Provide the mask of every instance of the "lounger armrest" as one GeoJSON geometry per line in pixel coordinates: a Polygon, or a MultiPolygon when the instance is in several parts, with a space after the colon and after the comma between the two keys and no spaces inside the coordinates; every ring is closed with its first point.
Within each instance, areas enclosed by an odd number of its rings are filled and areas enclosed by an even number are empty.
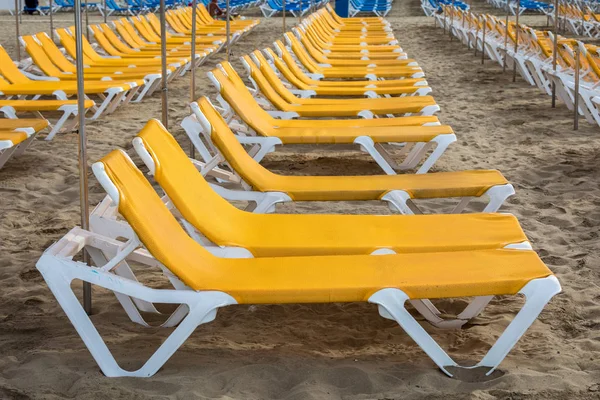
{"type": "Polygon", "coordinates": [[[301,98],[309,98],[314,97],[316,96],[316,92],[313,90],[304,90],[294,89],[290,89],[290,92],[295,95],[300,97],[301,98]]]}
{"type": "Polygon", "coordinates": [[[229,201],[246,201],[255,203],[254,213],[267,213],[275,211],[275,205],[278,203],[291,202],[292,200],[287,194],[280,192],[267,192],[265,193],[261,192],[237,190],[233,190],[225,188],[219,185],[210,184],[213,189],[222,197],[229,201]]]}
{"type": "Polygon", "coordinates": [[[271,111],[266,111],[274,118],[279,119],[283,119],[285,120],[299,118],[299,114],[295,112],[272,111],[271,111]]]}
{"type": "Polygon", "coordinates": [[[43,76],[33,74],[24,70],[21,70],[21,74],[22,73],[30,79],[32,80],[43,81],[59,81],[59,79],[55,77],[43,76]]]}

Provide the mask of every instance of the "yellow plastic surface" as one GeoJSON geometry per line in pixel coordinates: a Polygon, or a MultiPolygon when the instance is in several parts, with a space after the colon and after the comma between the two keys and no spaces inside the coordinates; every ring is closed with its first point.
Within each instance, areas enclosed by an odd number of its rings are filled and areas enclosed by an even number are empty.
{"type": "MultiPolygon", "coordinates": [[[[40,118],[34,118],[32,119],[0,119],[0,130],[7,131],[11,131],[20,128],[33,128],[36,133],[46,128],[49,124],[47,120],[40,118]]],[[[7,101],[12,101],[11,99],[7,101]]]]}
{"type": "Polygon", "coordinates": [[[1,130],[3,128],[0,128],[0,137],[0,141],[11,141],[14,147],[15,146],[19,144],[28,139],[28,135],[26,133],[20,132],[15,132],[5,131],[1,130]]]}
{"type": "Polygon", "coordinates": [[[361,110],[368,110],[376,114],[394,114],[419,113],[425,107],[437,104],[432,96],[416,96],[385,98],[344,98],[328,99],[301,98],[296,96],[288,90],[273,72],[271,81],[265,76],[248,56],[243,57],[251,69],[251,75],[265,97],[280,110],[297,112],[300,116],[313,117],[356,116],[361,110]]]}
{"type": "Polygon", "coordinates": [[[244,259],[227,259],[214,257],[190,238],[163,204],[141,172],[119,151],[114,151],[102,159],[107,173],[118,189],[120,197],[119,212],[126,219],[150,253],[193,290],[218,290],[228,293],[240,303],[292,303],[365,301],[375,292],[381,289],[393,287],[401,289],[412,299],[514,294],[532,279],[548,276],[552,274],[533,251],[503,250],[485,250],[444,253],[419,253],[379,256],[291,257],[244,259]]]}
{"type": "MultiPolygon", "coordinates": [[[[249,184],[256,190],[263,192],[284,192],[296,201],[337,201],[378,200],[388,192],[397,189],[406,191],[414,199],[449,197],[481,196],[490,187],[509,183],[498,170],[487,170],[448,172],[421,174],[362,176],[287,176],[274,174],[257,163],[243,148],[220,115],[204,97],[199,102],[200,108],[213,127],[211,138],[214,144],[224,156],[229,165],[249,184]]],[[[168,134],[157,128],[155,135],[168,134]]]]}
{"type": "Polygon", "coordinates": [[[437,121],[436,117],[408,117],[392,118],[340,120],[321,120],[317,121],[303,120],[276,120],[272,117],[258,105],[246,88],[236,85],[219,70],[212,70],[213,74],[219,81],[221,85],[221,94],[241,118],[260,135],[279,137],[284,144],[317,143],[329,144],[338,143],[353,143],[358,136],[369,136],[376,142],[427,142],[440,135],[454,133],[448,125],[426,126],[418,126],[424,123],[437,121]]]}
{"type": "MultiPolygon", "coordinates": [[[[65,105],[77,105],[77,100],[0,100],[0,107],[9,106],[14,108],[17,112],[24,111],[56,111],[65,105]]],[[[95,104],[93,100],[88,99],[84,101],[84,107],[87,109],[93,107],[95,104]]]]}
{"type": "Polygon", "coordinates": [[[448,251],[500,248],[508,244],[527,240],[515,217],[509,215],[489,214],[436,215],[414,216],[330,215],[300,215],[254,214],[237,209],[214,192],[189,160],[172,136],[151,134],[158,129],[163,129],[158,121],[152,119],[139,134],[156,164],[155,179],[165,191],[183,217],[214,243],[224,246],[238,246],[246,248],[256,256],[315,255],[334,254],[367,254],[379,248],[390,248],[399,252],[448,251]]]}

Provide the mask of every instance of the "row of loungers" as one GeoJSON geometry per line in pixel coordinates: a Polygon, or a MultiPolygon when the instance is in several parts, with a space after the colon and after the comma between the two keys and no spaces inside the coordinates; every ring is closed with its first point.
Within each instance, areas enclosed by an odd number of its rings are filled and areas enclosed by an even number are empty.
{"type": "MultiPolygon", "coordinates": [[[[384,143],[397,143],[412,158],[418,157],[432,136],[446,135],[436,116],[421,116],[418,108],[433,101],[428,95],[344,93],[347,88],[377,89],[411,86],[424,81],[401,72],[392,79],[378,79],[377,72],[393,74],[384,67],[371,67],[371,60],[389,59],[406,60],[397,44],[373,43],[389,36],[389,23],[379,18],[340,18],[328,7],[314,18],[322,24],[319,36],[329,47],[317,48],[331,61],[343,53],[347,60],[368,61],[346,68],[353,78],[326,79],[311,72],[296,50],[279,43],[284,58],[272,51],[243,57],[253,88],[249,88],[231,65],[225,62],[208,74],[219,90],[217,107],[204,97],[191,104],[192,114],[183,125],[203,160],[189,159],[172,135],[156,120],[149,121],[132,142],[136,153],[165,194],[161,197],[124,150],[114,150],[91,167],[107,196],[90,215],[90,232],[76,227],[45,251],[36,266],[105,375],[147,377],[156,373],[199,325],[212,321],[220,307],[237,304],[368,302],[378,305],[380,316],[397,321],[442,371],[451,377],[459,366],[435,341],[405,307],[408,301],[426,320],[438,328],[457,329],[479,314],[495,295],[525,295],[525,305],[481,361],[474,365],[492,373],[560,288],[558,281],[535,253],[514,215],[494,213],[513,189],[498,171],[414,174],[370,176],[281,176],[264,169],[258,162],[273,146],[288,143],[354,143],[380,150],[384,143]],[[160,326],[176,328],[147,362],[135,372],[121,369],[72,290],[71,283],[75,278],[113,291],[132,322],[148,327],[144,313],[157,313],[157,302],[180,305],[160,326]],[[414,214],[409,198],[461,197],[467,199],[490,193],[491,185],[504,188],[495,205],[487,204],[486,212],[421,215],[288,215],[272,213],[279,202],[388,200],[399,213],[414,214]],[[153,289],[137,281],[130,263],[138,263],[161,270],[173,289],[153,289]],[[283,111],[282,89],[304,93],[296,99],[313,100],[328,111],[312,117],[311,104],[297,104],[298,111],[283,111]],[[433,302],[439,298],[471,297],[469,305],[454,318],[443,315],[433,302]],[[311,89],[298,88],[289,77],[311,76],[311,89]],[[226,201],[242,200],[254,203],[243,211],[226,201]],[[90,265],[73,260],[85,249],[91,257],[90,265]],[[321,87],[330,89],[324,96],[316,93],[321,87]],[[357,36],[364,36],[365,42],[349,40],[357,36]],[[411,101],[418,109],[409,111],[411,101]]],[[[332,72],[336,66],[321,66],[324,72],[332,72]]]]}
{"type": "MultiPolygon", "coordinates": [[[[124,18],[114,21],[113,25],[101,24],[88,27],[97,43],[95,47],[82,34],[83,46],[85,91],[86,97],[85,107],[92,112],[88,120],[95,120],[130,102],[139,102],[159,88],[162,81],[160,44],[163,39],[160,35],[160,24],[156,15],[150,14],[142,17],[124,18]]],[[[55,33],[63,47],[59,48],[46,32],[41,32],[34,35],[21,36],[20,41],[31,58],[18,64],[14,63],[6,51],[0,45],[0,94],[6,97],[0,101],[0,111],[5,118],[14,119],[33,113],[36,117],[44,118],[50,114],[58,114],[45,139],[52,140],[59,131],[71,131],[77,127],[77,100],[70,100],[77,94],[76,71],[76,40],[73,27],[57,29],[55,33]]],[[[197,14],[196,55],[191,58],[191,8],[169,10],[167,20],[173,32],[167,32],[166,39],[168,52],[167,65],[168,82],[185,73],[193,63],[200,65],[225,45],[225,22],[212,19],[201,4],[197,14]]],[[[254,20],[237,20],[231,22],[232,43],[249,33],[259,22],[254,20]]],[[[1,154],[8,159],[10,153],[5,150],[1,154]]],[[[15,141],[10,148],[18,147],[15,141]]],[[[22,152],[14,150],[12,155],[22,152]]],[[[26,147],[19,144],[19,149],[26,147]]]]}
{"type": "MultiPolygon", "coordinates": [[[[555,86],[557,96],[570,110],[574,110],[577,95],[578,97],[578,111],[589,123],[600,125],[600,65],[600,47],[592,44],[586,44],[571,38],[557,36],[556,70],[553,66],[553,47],[554,37],[551,31],[536,30],[524,24],[519,25],[517,38],[517,25],[511,21],[507,27],[504,20],[495,16],[485,14],[479,15],[468,13],[449,6],[446,9],[446,26],[451,27],[451,32],[467,45],[475,47],[485,52],[490,59],[500,64],[506,64],[511,71],[514,63],[516,68],[525,81],[548,95],[552,95],[552,87],[555,86]],[[579,72],[580,78],[577,92],[575,73],[577,66],[576,50],[579,50],[579,72]],[[485,41],[483,35],[483,24],[487,25],[485,41]]],[[[443,16],[437,16],[439,26],[444,25],[443,16]]]]}

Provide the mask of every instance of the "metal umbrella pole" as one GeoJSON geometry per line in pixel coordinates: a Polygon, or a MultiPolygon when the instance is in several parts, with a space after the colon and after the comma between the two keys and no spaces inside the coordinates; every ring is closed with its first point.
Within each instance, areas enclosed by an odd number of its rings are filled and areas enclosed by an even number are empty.
{"type": "Polygon", "coordinates": [[[17,15],[19,16],[18,19],[19,23],[22,23],[23,9],[23,1],[21,0],[19,0],[19,5],[17,15]]]}
{"type": "Polygon", "coordinates": [[[481,63],[483,66],[485,59],[485,54],[486,34],[486,30],[487,26],[486,19],[485,15],[482,15],[483,24],[482,33],[482,46],[481,63]]]}
{"type": "MultiPolygon", "coordinates": [[[[84,78],[82,35],[81,0],[74,0],[74,9],[76,49],[77,99],[79,131],[79,155],[78,153],[80,180],[80,198],[81,220],[81,228],[85,230],[89,230],[88,178],[87,173],[88,168],[87,157],[87,138],[85,130],[85,101],[84,78]]],[[[91,314],[92,308],[92,301],[91,284],[87,282],[83,282],[83,307],[87,314],[91,314]]],[[[84,262],[88,263],[89,255],[84,251],[84,262]]]]}
{"type": "Polygon", "coordinates": [[[285,35],[286,31],[286,0],[283,0],[282,3],[282,14],[283,12],[282,18],[283,32],[285,35]]]}
{"type": "Polygon", "coordinates": [[[162,75],[161,84],[162,113],[162,117],[161,119],[164,126],[168,129],[168,93],[167,72],[167,68],[166,61],[167,63],[166,34],[165,5],[165,0],[160,0],[160,20],[161,42],[161,71],[162,75]]]}
{"type": "Polygon", "coordinates": [[[446,30],[446,17],[447,19],[446,12],[446,6],[444,5],[442,5],[443,15],[443,33],[445,36],[446,30]]]}
{"type": "Polygon", "coordinates": [[[17,61],[20,61],[21,56],[20,55],[20,43],[19,38],[20,34],[19,25],[19,0],[15,0],[15,15],[16,19],[15,23],[16,27],[16,45],[17,57],[17,61]]]}
{"type": "Polygon", "coordinates": [[[89,41],[89,28],[88,30],[89,22],[89,11],[88,0],[85,0],[85,12],[86,28],[85,28],[87,40],[89,41]]]}
{"type": "Polygon", "coordinates": [[[503,72],[507,71],[506,70],[507,65],[508,49],[508,38],[509,22],[509,18],[510,8],[507,0],[506,7],[506,14],[505,25],[504,46],[504,51],[503,68],[503,72]]]}
{"type": "Polygon", "coordinates": [[[103,16],[104,22],[106,25],[107,21],[107,0],[104,0],[103,3],[103,16]]]}
{"type": "Polygon", "coordinates": [[[452,0],[452,4],[450,18],[449,33],[450,41],[453,41],[452,30],[454,22],[454,10],[455,12],[454,5],[454,0],[452,0]]]}
{"type": "Polygon", "coordinates": [[[578,41],[575,48],[575,69],[574,74],[575,72],[574,97],[574,130],[578,130],[579,122],[579,96],[580,74],[580,49],[578,41]]]}
{"type": "MultiPolygon", "coordinates": [[[[558,34],[559,0],[555,0],[554,9],[554,16],[553,39],[553,47],[552,62],[553,72],[556,76],[557,62],[557,46],[558,34]]],[[[552,85],[552,108],[555,108],[556,104],[556,84],[553,78],[552,85]]]]}
{"type": "Polygon", "coordinates": [[[54,37],[53,20],[53,0],[49,0],[49,8],[50,26],[50,33],[52,41],[54,41],[54,37]]]}
{"type": "Polygon", "coordinates": [[[226,60],[229,61],[230,59],[231,36],[230,23],[230,4],[229,0],[226,0],[226,60]]]}
{"type": "Polygon", "coordinates": [[[478,44],[479,26],[479,19],[477,16],[475,19],[476,26],[476,30],[474,46],[474,54],[476,57],[478,50],[478,44]]]}
{"type": "MultiPolygon", "coordinates": [[[[196,101],[196,86],[195,82],[196,62],[196,26],[197,0],[193,0],[192,5],[192,17],[191,38],[192,36],[191,45],[191,60],[190,92],[190,102],[196,101]]],[[[190,141],[190,157],[195,159],[195,148],[193,142],[190,141]]]]}
{"type": "Polygon", "coordinates": [[[515,43],[514,50],[513,71],[513,76],[512,81],[516,83],[516,71],[517,67],[516,56],[518,51],[519,29],[520,29],[519,24],[520,4],[520,0],[518,0],[517,3],[516,19],[515,28],[515,43]]]}

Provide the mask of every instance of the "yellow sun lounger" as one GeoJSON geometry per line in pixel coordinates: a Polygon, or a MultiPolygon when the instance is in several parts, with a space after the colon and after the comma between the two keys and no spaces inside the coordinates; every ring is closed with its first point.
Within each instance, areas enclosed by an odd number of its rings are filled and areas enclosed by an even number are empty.
{"type": "Polygon", "coordinates": [[[311,44],[320,50],[328,58],[336,59],[365,60],[394,60],[407,58],[407,56],[398,45],[390,46],[378,46],[342,45],[332,45],[328,42],[315,30],[310,26],[310,16],[299,27],[305,40],[309,40],[311,44]]]}
{"type": "MultiPolygon", "coordinates": [[[[162,40],[160,35],[160,31],[155,32],[149,21],[144,17],[140,16],[136,16],[126,20],[133,25],[142,38],[149,42],[160,44],[162,40]]],[[[196,42],[198,42],[212,46],[216,43],[219,43],[226,40],[225,35],[205,35],[200,31],[198,31],[196,37],[196,42]]],[[[167,30],[167,44],[191,44],[191,35],[173,35],[167,30]]]]}
{"type": "MultiPolygon", "coordinates": [[[[277,112],[268,112],[262,109],[244,85],[236,85],[219,69],[208,73],[209,78],[218,89],[220,94],[217,98],[224,110],[226,119],[231,120],[236,113],[252,130],[247,129],[242,125],[236,124],[235,131],[249,135],[243,142],[257,144],[261,149],[253,156],[258,162],[278,144],[357,144],[372,157],[386,174],[395,174],[397,170],[415,169],[420,163],[417,173],[426,173],[452,142],[457,140],[450,126],[441,126],[435,117],[410,117],[343,120],[275,120],[272,115],[291,119],[294,115],[277,112]],[[395,163],[393,156],[381,145],[385,143],[404,143],[400,156],[405,158],[402,164],[395,163]]],[[[194,118],[186,118],[182,124],[188,135],[197,134],[200,128],[194,118]]]]}
{"type": "MultiPolygon", "coordinates": [[[[119,32],[120,36],[107,24],[90,25],[90,28],[96,37],[100,37],[104,36],[111,45],[125,56],[138,58],[157,57],[161,57],[161,50],[154,45],[147,47],[134,40],[123,27],[119,32]]],[[[191,53],[189,46],[175,47],[167,48],[168,57],[178,58],[179,57],[187,58],[191,53]]],[[[206,48],[199,47],[196,51],[211,52],[214,50],[212,47],[206,48]]]]}
{"type": "MultiPolygon", "coordinates": [[[[226,22],[222,20],[214,19],[209,13],[204,4],[198,4],[198,12],[197,16],[198,20],[207,25],[224,28],[226,26],[226,22]]],[[[235,29],[245,28],[249,28],[251,29],[255,27],[260,23],[260,19],[251,19],[237,18],[230,22],[231,27],[235,29]]],[[[187,14],[191,24],[191,16],[192,12],[191,7],[186,9],[187,14]]]]}
{"type": "MultiPolygon", "coordinates": [[[[271,304],[294,303],[370,302],[378,305],[381,316],[397,321],[441,370],[451,377],[459,366],[433,339],[405,308],[405,302],[431,298],[474,297],[488,299],[496,295],[526,295],[524,306],[476,367],[481,367],[490,375],[537,317],[551,298],[561,290],[559,282],[532,250],[490,249],[380,255],[350,255],[231,259],[215,257],[187,235],[142,174],[123,151],[114,151],[92,166],[95,175],[136,235],[127,244],[76,228],[46,250],[36,265],[54,295],[105,375],[149,377],[158,371],[199,325],[214,320],[218,308],[233,304],[271,304]],[[113,291],[134,322],[147,326],[135,305],[142,303],[150,308],[153,303],[181,304],[163,326],[178,326],[139,370],[127,371],[120,367],[74,294],[71,284],[76,279],[113,291]],[[150,288],[139,282],[132,276],[119,275],[121,265],[130,260],[163,269],[173,285],[179,290],[150,288]],[[87,265],[75,260],[84,248],[92,255],[93,265],[87,265]],[[143,245],[147,250],[135,250],[143,245]]],[[[330,216],[315,216],[311,230],[331,226],[330,216]]],[[[397,219],[426,220],[427,216],[401,216],[397,219]]],[[[471,315],[480,313],[483,306],[474,311],[468,307],[463,313],[471,315]]]]}
{"type": "Polygon", "coordinates": [[[38,132],[49,126],[48,122],[44,119],[0,119],[0,170],[10,158],[22,154],[33,141],[38,132]]]}
{"type": "MultiPolygon", "coordinates": [[[[44,33],[36,35],[24,36],[20,37],[21,43],[39,70],[46,75],[64,81],[74,81],[77,79],[76,66],[67,59],[49,37],[44,33]]],[[[151,95],[158,87],[162,79],[162,74],[159,67],[152,67],[132,68],[123,66],[121,67],[96,67],[92,65],[84,69],[84,80],[88,82],[113,80],[117,82],[123,82],[129,80],[139,80],[141,89],[136,98],[131,102],[139,102],[147,95],[151,95]]],[[[167,71],[171,78],[175,75],[171,73],[176,69],[171,67],[167,71]]]]}
{"type": "Polygon", "coordinates": [[[335,25],[336,29],[354,29],[355,26],[370,28],[387,27],[390,25],[388,21],[381,17],[349,17],[345,18],[339,17],[330,4],[326,4],[324,11],[329,14],[329,18],[335,25]]]}
{"type": "MultiPolygon", "coordinates": [[[[162,64],[160,58],[150,58],[146,59],[119,57],[106,57],[99,54],[82,34],[82,42],[84,58],[86,65],[102,66],[107,67],[151,67],[160,68],[162,64]]],[[[76,42],[73,33],[73,27],[56,29],[55,31],[67,53],[72,57],[76,58],[75,44],[76,42]]],[[[174,62],[167,64],[176,68],[180,68],[190,62],[190,58],[184,58],[183,62],[179,59],[174,62]]]]}
{"type": "MultiPolygon", "coordinates": [[[[215,53],[218,52],[224,47],[226,39],[225,34],[227,34],[217,27],[212,35],[200,36],[202,43],[197,42],[197,46],[212,46],[215,53]]],[[[159,18],[153,13],[149,13],[144,16],[145,20],[152,29],[155,34],[160,36],[161,31],[159,18]]],[[[175,33],[168,32],[168,37],[183,38],[187,36],[188,40],[191,38],[191,34],[182,34],[175,31],[175,33]]],[[[204,26],[204,24],[198,23],[197,27],[204,26]]],[[[200,4],[198,7],[198,11],[200,11],[200,4]]],[[[238,35],[235,35],[237,39],[238,35]]]]}
{"type": "MultiPolygon", "coordinates": [[[[11,96],[51,96],[61,100],[67,100],[68,96],[73,96],[77,94],[77,87],[76,82],[61,82],[52,78],[47,78],[43,80],[32,80],[16,67],[2,46],[0,46],[0,89],[0,95],[11,96]]],[[[126,105],[136,93],[139,88],[137,81],[132,82],[122,83],[111,81],[97,81],[95,82],[89,82],[85,86],[85,91],[86,95],[94,94],[99,96],[102,100],[100,106],[96,107],[93,116],[89,119],[96,119],[104,113],[110,114],[120,105],[126,105]]]]}
{"type": "Polygon", "coordinates": [[[348,18],[340,18],[332,14],[325,9],[321,9],[312,14],[315,18],[323,27],[325,29],[334,33],[353,33],[357,32],[366,33],[377,33],[384,32],[391,33],[392,31],[389,22],[385,20],[378,21],[364,22],[352,21],[348,18]]]}
{"type": "MultiPolygon", "coordinates": [[[[119,44],[114,44],[100,25],[91,25],[87,27],[96,41],[100,46],[108,55],[112,56],[130,58],[160,58],[161,54],[160,51],[148,52],[137,51],[129,47],[124,43],[115,35],[116,41],[119,44]]],[[[172,48],[168,53],[168,63],[175,61],[177,56],[181,57],[180,61],[185,64],[185,60],[191,58],[191,50],[184,49],[180,51],[172,48]]],[[[195,56],[196,65],[199,66],[205,61],[212,49],[205,51],[197,48],[195,56]]],[[[185,68],[181,68],[175,73],[181,73],[185,72],[185,68]]],[[[106,30],[110,30],[107,25],[106,30]]]]}
{"type": "Polygon", "coordinates": [[[379,30],[369,30],[365,31],[361,30],[335,31],[331,27],[324,24],[317,19],[313,19],[311,25],[324,41],[333,45],[345,45],[378,46],[385,47],[398,45],[398,42],[391,31],[379,30]]]}
{"type": "MultiPolygon", "coordinates": [[[[166,21],[175,33],[176,37],[191,37],[191,17],[187,20],[187,16],[181,8],[176,10],[169,10],[166,14],[166,21]]],[[[226,36],[226,27],[209,26],[202,22],[197,17],[197,22],[196,29],[197,35],[202,35],[226,36]]],[[[247,27],[241,28],[232,28],[230,26],[232,38],[232,43],[234,36],[236,41],[241,35],[247,33],[245,31],[251,29],[247,27]]],[[[150,21],[148,18],[148,24],[150,21]]]]}
{"type": "MultiPolygon", "coordinates": [[[[259,192],[229,191],[220,194],[229,200],[244,200],[256,203],[255,212],[273,212],[276,203],[291,201],[349,201],[382,200],[388,202],[392,210],[405,214],[422,213],[413,200],[440,198],[460,198],[460,202],[450,213],[461,213],[472,198],[490,198],[482,212],[496,212],[508,197],[514,194],[514,190],[500,172],[493,170],[482,170],[432,173],[416,175],[348,176],[285,176],[275,174],[264,168],[247,153],[221,116],[206,97],[191,105],[202,127],[202,135],[193,135],[189,137],[200,153],[209,151],[202,141],[202,137],[211,145],[213,157],[202,170],[203,176],[212,167],[224,162],[239,175],[247,188],[259,192]]],[[[155,123],[146,129],[146,134],[158,136],[170,134],[159,124],[155,123]]]]}
{"type": "Polygon", "coordinates": [[[381,95],[410,96],[422,96],[430,93],[431,89],[425,80],[418,80],[415,85],[401,84],[397,86],[382,87],[378,87],[364,83],[362,87],[357,85],[351,86],[346,86],[343,81],[338,82],[337,85],[322,86],[315,79],[314,84],[309,85],[300,80],[274,52],[270,49],[264,49],[265,53],[269,55],[272,65],[260,51],[256,50],[251,55],[254,62],[266,78],[275,85],[278,85],[277,80],[283,85],[287,83],[289,92],[297,96],[303,97],[326,96],[334,96],[338,97],[357,96],[376,98],[381,95]],[[287,82],[283,82],[280,76],[286,79],[287,82]]]}
{"type": "MultiPolygon", "coordinates": [[[[397,115],[401,116],[416,115],[430,116],[440,110],[432,96],[393,97],[389,98],[366,98],[362,99],[352,98],[326,98],[319,99],[298,97],[292,93],[275,77],[271,83],[248,56],[243,56],[242,61],[248,71],[251,82],[255,85],[254,89],[263,96],[280,111],[294,113],[301,117],[356,117],[366,113],[370,115],[386,115],[390,117],[397,115]]],[[[226,69],[227,75],[232,80],[241,79],[234,69],[226,69]]]]}
{"type": "Polygon", "coordinates": [[[308,84],[315,84],[317,81],[319,86],[338,86],[342,84],[346,87],[362,87],[367,86],[375,88],[391,87],[416,85],[424,81],[426,85],[426,80],[422,78],[413,78],[377,80],[375,76],[366,77],[365,80],[323,80],[324,76],[318,73],[307,73],[300,68],[294,60],[293,56],[286,48],[280,40],[274,42],[274,48],[280,59],[284,61],[288,68],[301,80],[308,84]]]}
{"type": "Polygon", "coordinates": [[[397,57],[389,59],[371,59],[373,58],[361,59],[365,56],[358,53],[356,58],[350,58],[346,52],[337,57],[333,57],[319,49],[315,45],[305,38],[299,30],[294,28],[293,31],[295,33],[307,54],[320,64],[327,64],[333,67],[364,67],[375,68],[379,67],[386,68],[404,66],[418,66],[417,62],[413,59],[406,58],[406,54],[398,53],[392,53],[397,57]]]}
{"type": "MultiPolygon", "coordinates": [[[[63,112],[62,116],[51,126],[51,130],[47,135],[46,140],[52,140],[54,136],[64,128],[64,131],[71,131],[77,126],[78,122],[76,117],[78,112],[77,100],[24,100],[12,99],[8,100],[0,100],[0,111],[6,117],[18,121],[23,121],[18,119],[17,113],[30,112],[43,119],[42,112],[63,112]],[[65,125],[71,116],[74,117],[69,124],[65,125]]],[[[92,100],[87,99],[84,103],[86,110],[96,106],[92,100]]]]}
{"type": "Polygon", "coordinates": [[[398,253],[409,252],[464,250],[524,246],[527,239],[515,218],[507,214],[471,214],[407,216],[395,215],[378,216],[362,215],[314,215],[256,214],[239,210],[218,195],[204,179],[173,138],[167,135],[153,135],[157,121],[151,121],[139,134],[133,144],[157,181],[183,218],[211,242],[219,246],[243,247],[257,257],[299,255],[352,254],[369,254],[379,249],[388,249],[398,253]]]}
{"type": "Polygon", "coordinates": [[[326,78],[340,79],[338,78],[355,79],[398,78],[420,78],[424,76],[422,69],[418,66],[384,67],[371,66],[363,67],[352,66],[346,67],[336,67],[329,64],[319,63],[310,57],[310,56],[292,34],[288,32],[284,35],[287,42],[291,49],[298,59],[309,72],[322,74],[326,78]]]}

